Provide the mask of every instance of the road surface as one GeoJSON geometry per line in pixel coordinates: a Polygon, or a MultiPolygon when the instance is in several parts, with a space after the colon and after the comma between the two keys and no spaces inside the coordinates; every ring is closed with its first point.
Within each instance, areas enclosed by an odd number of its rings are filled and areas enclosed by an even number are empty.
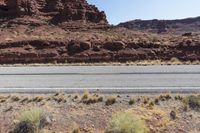
{"type": "Polygon", "coordinates": [[[0,67],[0,92],[49,92],[61,89],[69,90],[82,89],[98,89],[102,90],[106,89],[113,90],[129,90],[137,92],[144,91],[175,91],[188,91],[186,92],[199,91],[200,89],[200,66],[196,65],[190,65],[188,66],[180,65],[178,66],[69,66],[47,67],[0,67]]]}

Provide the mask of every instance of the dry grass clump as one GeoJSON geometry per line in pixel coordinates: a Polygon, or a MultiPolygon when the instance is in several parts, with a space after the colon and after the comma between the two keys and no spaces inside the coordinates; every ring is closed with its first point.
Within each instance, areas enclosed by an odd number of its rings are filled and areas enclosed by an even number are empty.
{"type": "Polygon", "coordinates": [[[88,92],[85,92],[82,97],[82,102],[86,104],[92,104],[96,103],[101,102],[103,101],[103,97],[96,94],[92,95],[88,92]]]}
{"type": "Polygon", "coordinates": [[[171,58],[170,62],[169,60],[170,64],[175,65],[179,65],[183,63],[178,59],[179,58],[174,57],[172,58],[171,58]]]}
{"type": "Polygon", "coordinates": [[[27,97],[23,97],[25,98],[21,99],[20,103],[24,103],[29,101],[29,98],[27,97]]]}
{"type": "Polygon", "coordinates": [[[38,97],[35,97],[31,100],[34,102],[40,102],[44,100],[45,98],[41,96],[36,96],[38,97]]]}
{"type": "Polygon", "coordinates": [[[87,90],[85,93],[84,91],[84,94],[82,96],[82,100],[88,99],[90,94],[89,93],[87,90]]]}
{"type": "Polygon", "coordinates": [[[163,94],[159,96],[159,100],[163,101],[170,100],[172,98],[170,94],[163,94]]]}
{"type": "Polygon", "coordinates": [[[144,97],[144,101],[143,102],[144,104],[148,104],[149,100],[149,98],[144,97]]]}
{"type": "Polygon", "coordinates": [[[51,99],[57,102],[58,103],[64,102],[63,103],[67,102],[65,94],[66,93],[58,92],[50,99],[51,101],[51,99]]]}
{"type": "Polygon", "coordinates": [[[157,106],[159,103],[159,98],[155,98],[154,101],[154,102],[157,106]]]}
{"type": "Polygon", "coordinates": [[[148,131],[148,127],[146,125],[145,121],[138,116],[130,112],[122,112],[115,114],[112,118],[110,122],[107,131],[106,129],[106,133],[147,133],[148,131]]]}
{"type": "Polygon", "coordinates": [[[147,107],[150,109],[153,109],[154,105],[155,105],[154,102],[151,101],[148,105],[147,107]]]}
{"type": "Polygon", "coordinates": [[[185,102],[188,106],[189,104],[189,107],[196,110],[200,110],[200,95],[195,95],[197,96],[193,95],[190,95],[192,96],[188,96],[185,100],[185,102]]]}
{"type": "Polygon", "coordinates": [[[179,95],[177,95],[173,98],[176,100],[178,100],[182,101],[183,99],[183,97],[179,95]]]}
{"type": "Polygon", "coordinates": [[[20,100],[21,99],[17,96],[12,96],[11,99],[12,102],[16,102],[20,100]]]}
{"type": "Polygon", "coordinates": [[[67,101],[64,96],[55,96],[57,97],[53,97],[53,100],[57,102],[58,103],[64,102],[63,103],[67,102],[67,101]]]}
{"type": "Polygon", "coordinates": [[[109,96],[111,97],[108,97],[105,103],[107,106],[114,104],[116,101],[116,97],[115,97],[109,96]]]}
{"type": "Polygon", "coordinates": [[[131,105],[135,104],[135,99],[133,98],[132,97],[129,101],[129,105],[131,105]]]}
{"type": "Polygon", "coordinates": [[[45,119],[46,117],[42,109],[36,108],[32,108],[29,110],[25,110],[25,111],[21,113],[20,117],[20,121],[16,126],[12,132],[13,133],[40,133],[42,128],[44,127],[45,123],[45,119]]]}
{"type": "Polygon", "coordinates": [[[76,124],[73,128],[72,133],[80,133],[80,127],[77,125],[76,124]]]}
{"type": "Polygon", "coordinates": [[[0,103],[2,103],[6,102],[6,99],[0,99],[0,103]]]}

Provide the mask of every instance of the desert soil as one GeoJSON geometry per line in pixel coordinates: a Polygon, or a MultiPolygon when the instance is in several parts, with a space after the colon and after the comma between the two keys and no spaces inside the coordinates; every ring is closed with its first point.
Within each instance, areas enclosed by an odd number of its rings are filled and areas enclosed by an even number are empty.
{"type": "Polygon", "coordinates": [[[185,110],[184,104],[182,99],[192,94],[124,94],[88,94],[88,98],[93,97],[102,97],[103,101],[98,102],[89,104],[84,103],[82,99],[83,94],[72,94],[58,93],[56,94],[0,94],[0,133],[7,133],[13,129],[17,123],[19,119],[21,112],[25,110],[29,109],[33,107],[38,107],[47,112],[50,119],[50,123],[44,128],[44,132],[53,133],[68,133],[72,132],[75,127],[80,127],[81,132],[85,133],[89,132],[94,133],[104,133],[112,116],[114,113],[122,111],[129,111],[141,116],[144,118],[151,132],[162,133],[191,133],[200,132],[200,112],[189,108],[185,110]],[[116,98],[116,102],[111,105],[106,105],[105,102],[110,96],[116,98]],[[171,110],[176,112],[176,118],[172,119],[170,115],[171,110]],[[135,103],[132,105],[129,104],[130,99],[134,99],[135,103]],[[167,99],[162,99],[160,95],[170,97],[167,99]],[[159,102],[155,104],[155,99],[159,99],[159,102]],[[178,95],[179,99],[175,99],[178,95]],[[149,104],[153,101],[153,105],[149,104]]]}

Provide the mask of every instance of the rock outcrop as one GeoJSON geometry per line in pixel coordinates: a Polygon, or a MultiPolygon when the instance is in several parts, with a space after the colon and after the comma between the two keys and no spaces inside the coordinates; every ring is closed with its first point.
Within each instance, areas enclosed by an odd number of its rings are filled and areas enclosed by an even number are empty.
{"type": "Polygon", "coordinates": [[[200,43],[196,43],[192,42],[191,44],[187,44],[187,42],[183,42],[178,44],[169,46],[165,45],[149,44],[135,43],[135,44],[119,42],[105,42],[104,44],[92,43],[81,41],[73,40],[68,42],[50,41],[43,41],[34,40],[30,41],[24,41],[9,43],[5,43],[0,44],[0,63],[3,64],[28,63],[56,63],[54,62],[61,63],[82,63],[89,62],[87,63],[102,62],[124,62],[131,61],[154,60],[158,60],[168,61],[175,57],[181,61],[193,61],[200,60],[200,43]],[[98,46],[100,51],[95,51],[94,48],[98,46]],[[134,47],[130,48],[130,45],[137,46],[139,47],[134,47]],[[113,43],[113,48],[109,46],[113,43]],[[117,48],[114,48],[115,45],[117,45],[117,48]],[[121,47],[123,43],[123,48],[121,47]],[[108,46],[110,47],[104,47],[108,46]]]}
{"type": "Polygon", "coordinates": [[[15,17],[30,16],[35,17],[55,23],[58,23],[68,21],[80,21],[84,22],[101,23],[107,23],[106,16],[104,12],[100,12],[94,5],[89,5],[86,0],[6,0],[2,1],[0,5],[0,16],[2,17],[6,17],[10,16],[15,17]]]}
{"type": "Polygon", "coordinates": [[[141,31],[147,31],[157,33],[176,33],[176,34],[188,32],[199,32],[200,30],[200,26],[199,28],[200,22],[200,17],[196,17],[197,18],[176,19],[178,20],[156,20],[158,19],[150,20],[135,20],[122,23],[121,23],[117,26],[122,27],[123,27],[134,30],[141,31]]]}
{"type": "MultiPolygon", "coordinates": [[[[110,26],[107,22],[106,17],[104,12],[100,12],[95,6],[88,4],[86,0],[0,0],[0,64],[31,63],[74,63],[115,62],[127,62],[157,60],[168,61],[175,57],[181,61],[185,62],[200,61],[200,34],[186,33],[178,35],[171,34],[163,35],[135,31],[125,28],[110,26]]],[[[179,27],[194,25],[189,28],[194,28],[195,26],[193,18],[188,20],[164,21],[152,20],[154,21],[136,21],[132,23],[131,22],[123,27],[133,28],[144,31],[153,29],[153,31],[160,33],[169,31],[169,27],[174,27],[170,29],[175,29],[174,24],[179,27]]],[[[196,18],[195,21],[198,25],[200,18],[196,18]]],[[[196,31],[198,28],[196,25],[196,31]]]]}

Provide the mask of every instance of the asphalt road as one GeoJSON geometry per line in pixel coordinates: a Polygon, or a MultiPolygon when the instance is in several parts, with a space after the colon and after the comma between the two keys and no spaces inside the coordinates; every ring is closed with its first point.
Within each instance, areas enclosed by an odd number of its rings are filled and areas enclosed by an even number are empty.
{"type": "Polygon", "coordinates": [[[85,89],[90,89],[97,90],[95,89],[122,91],[127,90],[136,92],[145,91],[149,92],[154,91],[188,91],[186,92],[199,91],[200,89],[200,66],[197,65],[193,66],[186,66],[180,65],[178,66],[79,66],[45,67],[0,67],[0,92],[50,92],[59,89],[72,90],[70,91],[85,89]]]}

